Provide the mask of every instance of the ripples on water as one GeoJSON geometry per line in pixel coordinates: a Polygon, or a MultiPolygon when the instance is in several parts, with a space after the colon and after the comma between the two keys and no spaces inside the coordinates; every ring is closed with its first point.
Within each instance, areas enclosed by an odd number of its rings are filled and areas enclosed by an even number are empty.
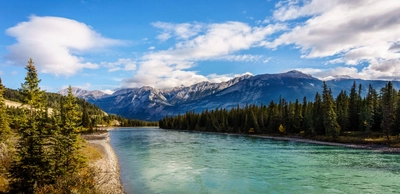
{"type": "Polygon", "coordinates": [[[111,144],[117,154],[120,165],[122,182],[127,193],[143,194],[160,193],[169,193],[173,194],[184,193],[322,193],[393,193],[400,192],[400,155],[392,154],[383,154],[368,150],[353,149],[331,146],[326,146],[286,141],[280,141],[235,135],[189,132],[165,130],[154,128],[120,128],[109,132],[111,137],[111,144]]]}

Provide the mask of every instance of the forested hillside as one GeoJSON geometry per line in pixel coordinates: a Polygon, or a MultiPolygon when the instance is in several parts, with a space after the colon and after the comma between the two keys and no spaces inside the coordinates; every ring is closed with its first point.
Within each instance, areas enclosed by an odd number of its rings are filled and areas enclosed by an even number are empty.
{"type": "Polygon", "coordinates": [[[381,89],[379,93],[369,84],[366,97],[362,97],[361,92],[364,86],[358,85],[354,82],[349,95],[346,91],[342,91],[334,98],[331,91],[324,82],[322,89],[322,95],[317,92],[314,99],[306,99],[306,97],[301,101],[289,102],[282,98],[277,102],[272,101],[267,105],[246,105],[242,109],[240,105],[230,110],[224,109],[206,110],[200,113],[196,113],[190,111],[183,115],[173,116],[167,116],[159,121],[160,127],[166,129],[177,129],[231,133],[279,134],[283,135],[288,134],[301,135],[310,137],[321,136],[329,137],[336,141],[340,136],[352,134],[356,136],[368,139],[370,137],[385,137],[385,143],[388,143],[394,136],[398,137],[400,130],[400,91],[395,90],[391,82],[387,82],[386,86],[381,89]]]}
{"type": "Polygon", "coordinates": [[[97,172],[95,168],[88,166],[86,153],[82,150],[86,142],[80,137],[81,133],[87,133],[97,130],[101,127],[112,126],[145,126],[158,124],[143,121],[126,119],[119,116],[106,114],[96,106],[74,96],[70,86],[66,96],[53,93],[47,93],[40,88],[40,79],[31,59],[26,67],[27,73],[24,81],[21,85],[21,89],[17,90],[6,89],[0,80],[0,193],[98,193],[95,177],[97,172]],[[6,106],[5,99],[19,102],[22,106],[6,106]]]}
{"type": "MultiPolygon", "coordinates": [[[[157,126],[159,122],[148,122],[135,119],[127,119],[117,115],[109,115],[93,104],[88,102],[84,99],[76,98],[77,103],[80,111],[90,116],[88,120],[82,123],[86,128],[92,128],[108,126],[119,126],[123,127],[136,126],[157,126]]],[[[43,97],[46,101],[46,107],[53,109],[58,107],[64,96],[57,93],[44,92],[43,97]]],[[[5,88],[4,94],[4,98],[11,101],[22,103],[24,98],[19,90],[5,88]]],[[[9,105],[7,112],[11,115],[13,115],[11,123],[12,126],[15,126],[19,121],[18,115],[22,114],[21,113],[21,108],[11,107],[9,105]]]]}

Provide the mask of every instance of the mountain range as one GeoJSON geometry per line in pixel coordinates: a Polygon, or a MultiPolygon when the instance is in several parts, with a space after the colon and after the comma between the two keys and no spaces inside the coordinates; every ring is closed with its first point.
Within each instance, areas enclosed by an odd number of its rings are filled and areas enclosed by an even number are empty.
{"type": "MultiPolygon", "coordinates": [[[[78,88],[73,88],[72,92],[76,96],[84,99],[98,106],[106,112],[110,114],[115,114],[130,118],[134,118],[144,120],[157,120],[167,115],[174,115],[193,110],[197,112],[208,109],[223,108],[231,108],[237,106],[242,106],[246,104],[269,104],[271,100],[278,101],[281,96],[288,101],[302,100],[304,96],[309,101],[313,101],[315,96],[316,92],[322,93],[323,81],[312,76],[298,71],[294,70],[285,73],[275,74],[265,74],[253,76],[246,75],[232,79],[226,82],[217,83],[205,82],[198,83],[190,86],[185,86],[166,89],[159,89],[146,86],[138,88],[128,88],[120,89],[111,94],[106,94],[98,90],[92,91],[83,90],[78,88]]],[[[362,84],[364,95],[370,83],[377,91],[386,85],[388,81],[376,80],[364,80],[352,78],[348,76],[336,76],[326,81],[328,87],[332,89],[332,93],[335,98],[341,90],[350,91],[354,81],[358,84],[362,84]]],[[[393,81],[394,88],[400,88],[400,82],[393,81]]],[[[65,95],[67,91],[65,88],[58,93],[65,95]]]]}

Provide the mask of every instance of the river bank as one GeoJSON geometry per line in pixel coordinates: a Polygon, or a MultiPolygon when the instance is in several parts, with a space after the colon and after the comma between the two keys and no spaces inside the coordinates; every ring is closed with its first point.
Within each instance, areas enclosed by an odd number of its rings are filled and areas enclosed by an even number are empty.
{"type": "Polygon", "coordinates": [[[360,149],[366,149],[384,153],[400,153],[400,148],[398,147],[390,147],[386,145],[370,143],[370,144],[345,143],[334,142],[309,139],[303,137],[293,136],[275,136],[260,134],[255,134],[231,133],[209,132],[202,131],[188,130],[166,129],[162,129],[165,130],[182,131],[191,132],[208,133],[215,134],[236,135],[241,136],[245,136],[261,138],[277,140],[282,141],[292,141],[306,143],[323,145],[336,146],[351,148],[360,149]]]}
{"type": "Polygon", "coordinates": [[[102,158],[90,165],[94,166],[99,168],[99,172],[96,178],[99,185],[100,190],[104,193],[111,194],[121,194],[125,193],[122,186],[120,179],[120,175],[119,168],[118,159],[114,151],[109,143],[110,141],[109,133],[107,131],[106,133],[86,135],[83,136],[88,142],[92,146],[98,149],[102,154],[102,158]]]}
{"type": "Polygon", "coordinates": [[[400,148],[395,148],[382,145],[374,144],[361,144],[347,143],[343,143],[331,142],[314,140],[296,137],[281,137],[277,136],[257,135],[248,135],[248,136],[261,138],[277,140],[282,141],[292,141],[306,143],[316,144],[323,145],[338,146],[350,148],[361,149],[367,149],[379,152],[388,153],[400,153],[400,148]]]}

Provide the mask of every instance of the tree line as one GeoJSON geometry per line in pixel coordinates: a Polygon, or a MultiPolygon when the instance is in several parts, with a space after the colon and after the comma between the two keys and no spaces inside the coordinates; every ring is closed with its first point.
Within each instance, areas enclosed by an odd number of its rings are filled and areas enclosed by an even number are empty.
{"type": "Polygon", "coordinates": [[[213,110],[205,110],[200,113],[189,111],[182,115],[170,116],[166,115],[163,119],[159,120],[159,124],[160,128],[169,129],[176,129],[231,133],[283,134],[303,134],[307,136],[326,136],[334,138],[351,131],[356,131],[363,136],[367,137],[374,133],[378,133],[386,137],[388,141],[390,135],[398,135],[400,132],[400,91],[396,91],[393,87],[393,85],[390,81],[378,92],[369,84],[366,96],[361,95],[363,88],[362,84],[358,85],[354,82],[348,95],[343,89],[334,99],[332,92],[324,81],[321,95],[317,92],[313,101],[308,101],[305,96],[302,101],[289,102],[282,98],[277,102],[272,101],[268,104],[238,106],[229,110],[221,108],[217,108],[213,110]]]}
{"type": "Polygon", "coordinates": [[[81,99],[76,98],[72,93],[72,89],[69,85],[67,96],[63,96],[53,93],[47,93],[39,87],[40,81],[35,67],[31,58],[25,68],[27,71],[25,80],[21,85],[21,89],[17,90],[6,89],[0,81],[0,193],[74,193],[95,193],[95,169],[88,166],[86,156],[81,152],[84,140],[80,137],[80,133],[93,131],[99,126],[109,125],[128,126],[145,126],[157,123],[126,119],[115,115],[107,115],[97,107],[81,99]],[[5,98],[20,102],[24,105],[16,108],[6,106],[5,102],[5,98]]]}

